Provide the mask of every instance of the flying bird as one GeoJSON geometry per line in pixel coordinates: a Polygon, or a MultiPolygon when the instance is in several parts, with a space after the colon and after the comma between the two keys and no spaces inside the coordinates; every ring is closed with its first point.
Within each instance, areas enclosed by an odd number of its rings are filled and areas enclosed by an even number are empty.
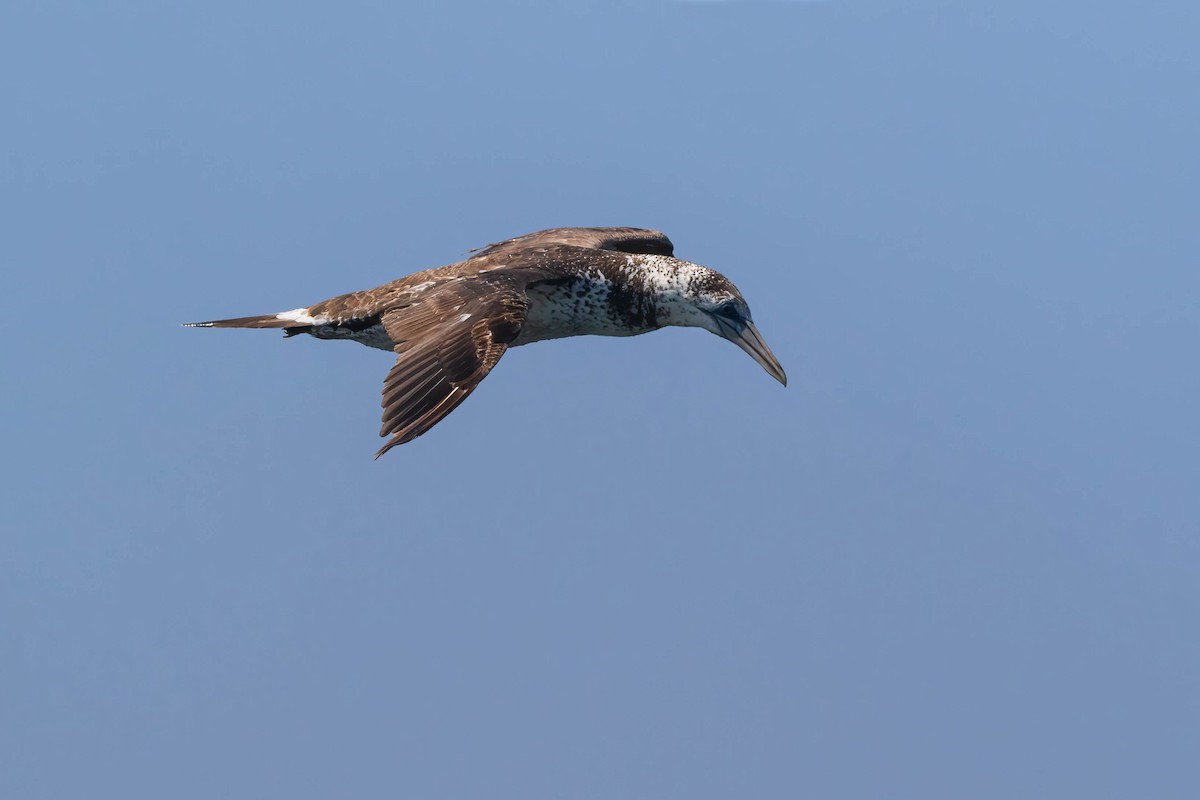
{"type": "Polygon", "coordinates": [[[551,228],[493,244],[454,264],[419,272],[375,288],[343,295],[307,307],[265,315],[190,323],[186,327],[283,329],[286,337],[305,333],[320,339],[347,339],[398,355],[384,383],[382,437],[390,437],[376,457],[427,432],[470,394],[510,347],[576,335],[631,336],[670,326],[701,327],[736,344],[785,386],[786,373],[755,327],[748,306],[737,288],[723,275],[707,267],[674,258],[672,242],[656,230],[619,227],[551,228]]]}

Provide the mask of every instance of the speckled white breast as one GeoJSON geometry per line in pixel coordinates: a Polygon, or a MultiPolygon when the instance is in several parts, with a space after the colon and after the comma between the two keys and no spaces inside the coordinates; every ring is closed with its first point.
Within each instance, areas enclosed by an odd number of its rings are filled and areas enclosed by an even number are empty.
{"type": "Polygon", "coordinates": [[[563,284],[532,287],[527,294],[530,304],[526,319],[519,336],[511,344],[516,346],[544,340],[580,335],[627,336],[636,332],[619,323],[614,317],[609,303],[610,285],[602,276],[591,275],[563,284]]]}

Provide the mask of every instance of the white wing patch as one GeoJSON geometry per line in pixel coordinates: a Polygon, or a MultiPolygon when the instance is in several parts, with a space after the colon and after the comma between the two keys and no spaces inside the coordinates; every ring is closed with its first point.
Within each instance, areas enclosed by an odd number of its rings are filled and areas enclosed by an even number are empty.
{"type": "Polygon", "coordinates": [[[282,321],[293,322],[301,324],[321,324],[326,320],[314,318],[310,315],[307,308],[301,308],[283,312],[276,314],[276,318],[282,321]]]}

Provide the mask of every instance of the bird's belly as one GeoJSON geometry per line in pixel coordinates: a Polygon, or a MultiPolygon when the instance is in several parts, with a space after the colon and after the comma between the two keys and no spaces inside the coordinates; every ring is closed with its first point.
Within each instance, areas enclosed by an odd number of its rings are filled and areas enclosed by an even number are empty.
{"type": "Polygon", "coordinates": [[[645,332],[625,327],[602,325],[573,324],[531,325],[527,322],[516,339],[511,342],[509,346],[518,346],[539,341],[583,335],[622,336],[630,336],[645,332]]]}
{"type": "Polygon", "coordinates": [[[564,286],[540,287],[529,292],[530,305],[520,333],[510,346],[517,346],[538,341],[582,335],[626,336],[644,332],[633,329],[617,320],[607,301],[607,287],[592,284],[568,284],[564,286]]]}
{"type": "Polygon", "coordinates": [[[315,338],[324,339],[339,339],[355,341],[366,346],[387,351],[392,351],[396,344],[388,335],[382,324],[377,324],[357,330],[344,326],[327,325],[315,326],[310,332],[315,338]]]}

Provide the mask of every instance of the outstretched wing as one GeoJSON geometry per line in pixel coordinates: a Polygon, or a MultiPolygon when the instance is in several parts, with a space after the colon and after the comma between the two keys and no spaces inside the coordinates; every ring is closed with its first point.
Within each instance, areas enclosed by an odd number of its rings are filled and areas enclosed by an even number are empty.
{"type": "Polygon", "coordinates": [[[673,256],[673,244],[666,235],[656,230],[624,227],[567,227],[542,230],[490,245],[479,252],[478,256],[492,256],[521,250],[559,245],[566,245],[639,254],[673,256]]]}
{"type": "Polygon", "coordinates": [[[385,311],[381,322],[396,345],[398,359],[385,380],[382,399],[383,415],[380,435],[392,437],[376,456],[423,434],[456,408],[491,370],[520,332],[529,305],[522,287],[505,281],[482,279],[456,280],[424,295],[410,305],[385,311]]]}

